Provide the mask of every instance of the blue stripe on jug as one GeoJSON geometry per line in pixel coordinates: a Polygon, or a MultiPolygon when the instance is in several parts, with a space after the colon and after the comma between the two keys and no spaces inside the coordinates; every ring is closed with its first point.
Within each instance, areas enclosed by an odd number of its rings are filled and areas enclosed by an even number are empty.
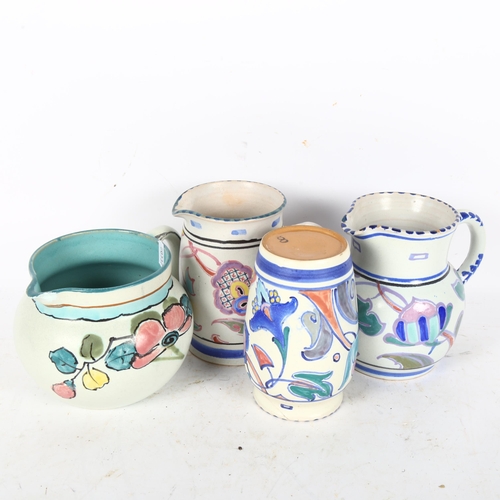
{"type": "Polygon", "coordinates": [[[356,363],[356,370],[373,376],[381,376],[387,378],[398,378],[415,377],[423,374],[431,370],[435,366],[432,365],[419,369],[410,370],[396,369],[373,368],[361,363],[358,360],[356,363]]]}
{"type": "Polygon", "coordinates": [[[256,259],[256,267],[261,273],[266,275],[266,279],[273,281],[285,282],[301,284],[318,284],[337,282],[345,279],[352,274],[352,263],[350,258],[339,265],[327,268],[312,270],[308,270],[283,267],[275,264],[266,259],[259,253],[256,259]]]}
{"type": "Polygon", "coordinates": [[[448,265],[442,270],[436,274],[423,276],[402,278],[393,276],[382,275],[370,272],[363,268],[355,264],[354,265],[354,269],[357,273],[375,281],[377,281],[399,285],[419,284],[426,284],[430,282],[439,280],[447,274],[449,270],[449,266],[448,265]]]}
{"type": "Polygon", "coordinates": [[[198,351],[203,354],[211,357],[218,358],[235,359],[244,357],[244,349],[235,349],[227,347],[222,347],[218,348],[209,346],[200,342],[193,336],[191,343],[192,347],[198,351]]]}

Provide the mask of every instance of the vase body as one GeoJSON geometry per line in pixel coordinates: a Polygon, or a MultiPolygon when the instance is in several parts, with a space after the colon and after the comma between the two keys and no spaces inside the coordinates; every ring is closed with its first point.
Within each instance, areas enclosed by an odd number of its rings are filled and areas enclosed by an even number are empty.
{"type": "Polygon", "coordinates": [[[45,244],[34,253],[30,261],[30,272],[33,279],[19,305],[15,319],[15,341],[18,354],[25,368],[42,387],[58,398],[76,406],[91,409],[104,409],[122,407],[144,399],[160,389],[179,369],[188,351],[193,329],[192,311],[189,299],[179,282],[171,275],[171,252],[161,241],[150,235],[129,230],[104,229],[75,233],[58,238],[45,244]]]}
{"type": "Polygon", "coordinates": [[[335,412],[342,402],[343,390],[350,381],[357,350],[357,319],[355,282],[348,244],[342,236],[327,229],[303,225],[297,225],[272,231],[263,238],[255,263],[256,277],[251,286],[246,317],[245,337],[246,369],[254,387],[253,392],[255,400],[261,408],[273,415],[286,420],[306,421],[322,418],[335,412]]]}
{"type": "Polygon", "coordinates": [[[384,379],[406,379],[423,375],[433,368],[438,361],[444,357],[453,344],[459,330],[465,307],[465,284],[482,261],[485,243],[484,229],[480,218],[472,212],[456,210],[445,202],[427,196],[411,193],[390,192],[365,195],[355,200],[342,222],[343,229],[351,236],[352,258],[356,275],[359,319],[359,342],[356,369],[365,374],[384,379]],[[470,246],[463,264],[455,270],[448,261],[449,246],[456,229],[461,223],[468,226],[471,236],[470,246]]]}
{"type": "Polygon", "coordinates": [[[282,212],[286,202],[285,197],[277,190],[269,186],[255,182],[243,181],[220,181],[195,186],[181,195],[173,206],[173,214],[184,219],[180,251],[179,277],[190,297],[193,308],[195,321],[191,352],[203,360],[222,365],[242,365],[244,361],[244,321],[249,289],[254,273],[254,263],[261,238],[273,228],[282,227],[282,212]]]}

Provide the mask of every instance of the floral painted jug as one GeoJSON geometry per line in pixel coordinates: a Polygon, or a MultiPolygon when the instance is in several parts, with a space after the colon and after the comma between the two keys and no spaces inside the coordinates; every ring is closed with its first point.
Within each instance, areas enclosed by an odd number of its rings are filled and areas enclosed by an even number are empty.
{"type": "Polygon", "coordinates": [[[180,251],[180,279],[191,299],[195,321],[191,352],[203,360],[222,365],[244,365],[244,319],[248,298],[248,291],[254,275],[254,262],[261,239],[269,230],[283,226],[282,214],[286,201],[282,193],[270,186],[258,182],[230,180],[201,184],[186,191],[178,198],[173,207],[173,215],[184,219],[180,251]]]}
{"type": "Polygon", "coordinates": [[[359,320],[359,343],[356,369],[364,374],[387,379],[406,379],[425,374],[434,367],[435,363],[443,358],[454,343],[460,327],[465,307],[465,283],[476,271],[482,260],[485,246],[485,232],[481,219],[471,211],[458,211],[443,201],[427,196],[412,193],[386,192],[366,195],[356,199],[342,221],[343,230],[351,236],[352,257],[356,278],[359,320]],[[459,268],[455,270],[448,261],[449,246],[457,227],[463,224],[469,228],[471,238],[467,255],[459,268]]]}
{"type": "Polygon", "coordinates": [[[104,409],[122,407],[146,398],[165,385],[179,369],[188,352],[193,330],[193,315],[189,299],[179,282],[172,275],[172,254],[160,237],[128,230],[104,229],[73,233],[48,242],[33,254],[29,264],[32,281],[18,307],[15,320],[15,341],[18,355],[26,369],[41,386],[54,396],[73,405],[90,409],[104,409]]]}

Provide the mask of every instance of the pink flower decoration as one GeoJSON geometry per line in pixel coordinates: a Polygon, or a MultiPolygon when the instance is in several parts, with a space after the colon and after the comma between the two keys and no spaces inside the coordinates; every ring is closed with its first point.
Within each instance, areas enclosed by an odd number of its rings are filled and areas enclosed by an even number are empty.
{"type": "Polygon", "coordinates": [[[74,382],[70,380],[60,383],[52,385],[52,390],[59,396],[66,399],[71,399],[76,396],[76,392],[74,382]]]}
{"type": "Polygon", "coordinates": [[[139,369],[147,365],[163,353],[169,347],[177,341],[179,337],[188,331],[192,323],[192,317],[181,304],[176,303],[169,306],[164,312],[162,316],[162,322],[155,319],[149,319],[142,322],[138,325],[135,334],[135,345],[137,353],[132,362],[132,368],[139,369]]]}

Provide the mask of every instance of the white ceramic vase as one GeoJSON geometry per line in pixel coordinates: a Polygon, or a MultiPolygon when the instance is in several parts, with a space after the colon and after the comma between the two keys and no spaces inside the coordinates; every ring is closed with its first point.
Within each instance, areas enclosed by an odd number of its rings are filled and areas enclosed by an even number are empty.
{"type": "Polygon", "coordinates": [[[267,234],[261,242],[255,265],[256,279],[251,285],[246,320],[245,338],[246,368],[254,387],[253,392],[255,400],[262,409],[282,419],[301,421],[318,419],[334,413],[341,405],[344,389],[350,381],[357,350],[357,324],[355,283],[348,243],[343,236],[324,228],[307,225],[297,225],[274,230],[267,234]]]}

